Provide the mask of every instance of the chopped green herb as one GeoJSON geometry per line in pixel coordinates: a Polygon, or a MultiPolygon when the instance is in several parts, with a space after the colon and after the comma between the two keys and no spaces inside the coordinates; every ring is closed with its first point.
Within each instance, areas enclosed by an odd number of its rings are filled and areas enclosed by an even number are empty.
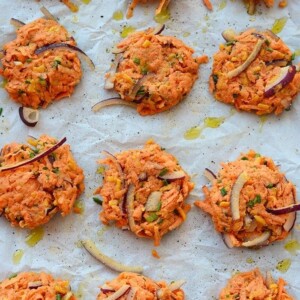
{"type": "Polygon", "coordinates": [[[31,158],[32,158],[36,156],[36,153],[32,151],[32,153],[31,151],[29,155],[30,157],[31,158]]]}
{"type": "Polygon", "coordinates": [[[212,76],[215,86],[217,84],[218,80],[218,75],[214,74],[212,76]]]}
{"type": "Polygon", "coordinates": [[[255,154],[256,159],[257,157],[261,157],[262,156],[258,153],[255,154]]]}
{"type": "Polygon", "coordinates": [[[96,197],[93,197],[93,201],[97,204],[102,206],[103,201],[100,199],[96,197]]]}
{"type": "Polygon", "coordinates": [[[169,185],[169,184],[168,180],[164,179],[163,182],[164,187],[165,186],[169,185]]]}
{"type": "Polygon", "coordinates": [[[291,57],[291,60],[295,60],[296,54],[297,53],[293,53],[291,57]]]}
{"type": "Polygon", "coordinates": [[[158,215],[154,212],[149,213],[146,217],[145,216],[146,221],[150,223],[156,221],[158,219],[158,215]]]}
{"type": "Polygon", "coordinates": [[[3,112],[3,108],[1,106],[0,108],[0,116],[1,116],[3,112]]]}
{"type": "Polygon", "coordinates": [[[143,75],[147,75],[148,71],[147,67],[141,67],[141,72],[143,75]]]}
{"type": "Polygon", "coordinates": [[[157,210],[155,211],[160,211],[162,206],[162,202],[160,200],[157,207],[157,210]]]}
{"type": "Polygon", "coordinates": [[[224,187],[221,189],[220,190],[222,196],[226,196],[227,194],[227,192],[225,188],[224,187]]]}
{"type": "Polygon", "coordinates": [[[9,279],[15,278],[18,274],[19,273],[15,273],[11,274],[8,278],[9,279]]]}
{"type": "Polygon", "coordinates": [[[163,176],[168,173],[168,169],[167,168],[163,168],[159,174],[160,177],[163,176]]]}
{"type": "Polygon", "coordinates": [[[260,195],[256,195],[255,198],[247,202],[247,206],[251,208],[253,208],[256,204],[261,203],[261,197],[260,195]]]}
{"type": "Polygon", "coordinates": [[[43,167],[43,170],[48,170],[48,168],[47,167],[43,167]]]}
{"type": "Polygon", "coordinates": [[[140,59],[138,58],[134,58],[133,60],[136,65],[140,65],[140,59]]]}
{"type": "Polygon", "coordinates": [[[28,63],[32,62],[33,59],[31,58],[27,58],[29,59],[26,59],[27,64],[28,63]]]}
{"type": "Polygon", "coordinates": [[[47,84],[47,82],[44,78],[40,77],[39,76],[39,81],[42,86],[46,86],[47,84]]]}
{"type": "Polygon", "coordinates": [[[269,47],[268,48],[267,46],[266,51],[271,52],[273,52],[273,49],[269,47]]]}
{"type": "Polygon", "coordinates": [[[268,47],[270,45],[270,41],[267,39],[266,41],[265,39],[265,43],[268,47]]]}
{"type": "Polygon", "coordinates": [[[161,148],[162,151],[166,150],[166,148],[162,147],[161,148]]]}
{"type": "Polygon", "coordinates": [[[233,93],[232,95],[234,99],[237,99],[239,95],[240,94],[233,93]]]}
{"type": "Polygon", "coordinates": [[[235,41],[229,41],[225,43],[226,46],[230,46],[235,44],[237,42],[235,41]]]}
{"type": "Polygon", "coordinates": [[[32,82],[28,79],[26,79],[25,82],[26,84],[30,84],[32,82]]]}
{"type": "Polygon", "coordinates": [[[273,184],[269,184],[265,187],[269,189],[275,187],[277,185],[273,184]]]}
{"type": "Polygon", "coordinates": [[[248,160],[248,158],[246,157],[242,157],[241,160],[248,160]]]}
{"type": "Polygon", "coordinates": [[[58,66],[59,64],[60,66],[61,62],[60,60],[54,60],[53,64],[52,65],[53,68],[57,68],[58,66]]]}
{"type": "Polygon", "coordinates": [[[19,89],[18,91],[18,95],[22,95],[26,92],[23,90],[19,89]]]}
{"type": "Polygon", "coordinates": [[[144,86],[141,86],[138,91],[136,95],[143,95],[147,92],[144,90],[144,86]]]}
{"type": "Polygon", "coordinates": [[[56,294],[56,300],[62,300],[62,298],[61,294],[56,294]]]}
{"type": "Polygon", "coordinates": [[[59,168],[57,167],[56,167],[52,169],[52,172],[56,174],[60,173],[59,172],[59,168]]]}

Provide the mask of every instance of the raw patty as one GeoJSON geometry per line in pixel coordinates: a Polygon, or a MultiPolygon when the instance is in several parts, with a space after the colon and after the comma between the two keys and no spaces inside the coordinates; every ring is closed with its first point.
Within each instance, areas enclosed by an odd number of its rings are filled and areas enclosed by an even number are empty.
{"type": "Polygon", "coordinates": [[[14,277],[7,279],[3,280],[0,284],[0,299],[5,300],[31,300],[35,299],[44,300],[52,300],[61,299],[76,300],[76,298],[72,292],[68,281],[58,280],[60,279],[55,279],[50,275],[45,273],[23,272],[14,277]]]}
{"type": "MultiPolygon", "coordinates": [[[[39,160],[25,165],[12,170],[0,171],[0,214],[5,216],[13,226],[18,226],[32,229],[46,223],[59,211],[64,216],[70,213],[76,200],[84,190],[84,177],[82,169],[77,165],[70,150],[70,146],[64,144],[47,156],[39,160]]],[[[38,139],[29,141],[32,147],[23,144],[13,143],[4,146],[0,154],[0,160],[1,166],[12,165],[16,163],[30,158],[50,148],[57,143],[55,139],[45,135],[38,139]]]]}
{"type": "Polygon", "coordinates": [[[277,283],[273,280],[272,276],[268,273],[265,279],[257,267],[256,269],[252,270],[253,271],[239,273],[233,276],[229,281],[226,287],[220,292],[219,300],[229,300],[244,299],[267,300],[293,300],[294,298],[287,294],[284,287],[287,283],[280,277],[277,283]]]}
{"type": "Polygon", "coordinates": [[[181,225],[186,220],[186,213],[190,210],[190,205],[185,204],[185,200],[188,196],[194,185],[190,180],[189,176],[185,173],[174,156],[161,149],[161,147],[152,141],[146,142],[145,149],[135,150],[130,150],[116,154],[115,158],[111,155],[99,162],[108,166],[104,174],[104,179],[103,186],[99,188],[96,192],[102,196],[103,200],[103,209],[99,216],[104,225],[114,221],[118,227],[130,230],[138,236],[147,238],[154,239],[154,244],[158,246],[163,235],[181,225]]]}
{"type": "MultiPolygon", "coordinates": [[[[285,67],[292,63],[292,53],[282,40],[269,31],[258,32],[254,29],[250,29],[240,34],[236,34],[231,41],[220,45],[220,50],[214,56],[214,60],[212,72],[210,79],[210,90],[218,101],[233,105],[239,110],[253,112],[259,115],[268,114],[273,112],[277,115],[281,114],[284,110],[288,110],[300,89],[300,73],[296,72],[293,80],[284,87],[279,85],[276,87],[274,95],[267,96],[265,93],[266,87],[277,79],[280,72],[285,67]],[[250,56],[260,41],[264,41],[258,54],[246,69],[236,76],[229,77],[230,72],[243,64],[250,56]]],[[[291,71],[292,65],[288,71],[291,71]]]]}
{"type": "Polygon", "coordinates": [[[269,213],[266,209],[284,207],[289,205],[295,203],[296,195],[295,186],[285,178],[285,176],[274,163],[271,158],[262,156],[252,150],[245,154],[240,156],[237,161],[226,163],[222,163],[222,168],[219,172],[210,189],[206,186],[202,187],[205,195],[205,200],[195,202],[196,205],[204,211],[211,215],[216,230],[224,235],[225,241],[235,247],[248,247],[247,242],[252,241],[257,238],[264,236],[267,237],[255,246],[267,245],[275,241],[285,239],[289,233],[291,218],[295,218],[295,213],[276,215],[269,213]],[[232,191],[240,175],[245,177],[245,181],[239,195],[239,205],[240,219],[233,220],[233,213],[231,197],[232,191]]]}
{"type": "Polygon", "coordinates": [[[68,51],[64,48],[58,48],[55,50],[48,50],[38,55],[34,54],[36,50],[46,45],[58,43],[66,43],[70,45],[77,45],[65,28],[53,20],[39,19],[21,27],[17,31],[17,38],[3,46],[4,56],[2,60],[3,69],[0,70],[0,74],[4,77],[6,82],[5,87],[11,98],[26,107],[36,108],[41,107],[45,108],[52,102],[72,95],[75,87],[80,81],[82,74],[80,61],[76,53],[68,51]]]}
{"type": "Polygon", "coordinates": [[[207,62],[207,57],[205,56],[195,58],[192,56],[194,51],[179,40],[173,37],[152,34],[154,30],[150,29],[144,32],[137,32],[132,34],[127,38],[118,44],[117,48],[123,50],[116,74],[111,79],[114,84],[114,88],[120,95],[123,100],[137,103],[137,111],[142,115],[152,115],[169,109],[179,103],[190,91],[195,81],[198,77],[198,68],[201,63],[207,62]]]}
{"type": "Polygon", "coordinates": [[[183,290],[179,288],[173,290],[172,285],[168,285],[163,281],[156,282],[151,279],[146,277],[139,274],[124,272],[119,275],[118,277],[113,280],[106,282],[101,288],[100,286],[101,291],[98,296],[97,300],[106,299],[115,293],[122,288],[124,288],[124,295],[118,298],[120,300],[124,300],[128,299],[135,300],[175,300],[184,300],[185,296],[183,290]],[[128,298],[129,293],[133,298],[128,298]],[[123,287],[127,285],[127,289],[123,287]]]}

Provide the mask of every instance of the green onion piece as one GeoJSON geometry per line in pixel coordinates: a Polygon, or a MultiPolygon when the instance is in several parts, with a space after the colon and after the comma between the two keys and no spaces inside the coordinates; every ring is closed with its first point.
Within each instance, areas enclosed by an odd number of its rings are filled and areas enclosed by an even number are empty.
{"type": "Polygon", "coordinates": [[[150,223],[156,221],[158,219],[158,215],[156,213],[152,212],[150,213],[145,218],[148,223],[150,223]]]}
{"type": "Polygon", "coordinates": [[[96,204],[101,205],[102,205],[103,201],[100,199],[96,197],[93,197],[93,200],[96,204]]]}
{"type": "Polygon", "coordinates": [[[221,189],[220,190],[222,196],[226,196],[227,194],[227,192],[225,188],[224,187],[221,189]]]}
{"type": "Polygon", "coordinates": [[[167,168],[163,168],[159,174],[160,177],[163,176],[168,173],[168,169],[167,168]]]}

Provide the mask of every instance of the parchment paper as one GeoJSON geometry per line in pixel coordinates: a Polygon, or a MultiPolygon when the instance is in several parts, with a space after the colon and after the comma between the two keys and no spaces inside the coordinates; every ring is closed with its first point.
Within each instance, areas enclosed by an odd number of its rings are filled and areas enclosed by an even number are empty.
{"type": "Polygon", "coordinates": [[[143,265],[147,276],[157,280],[163,279],[168,281],[182,279],[187,281],[184,288],[188,299],[216,299],[221,289],[234,272],[250,270],[257,266],[263,271],[271,270],[276,278],[283,276],[289,284],[288,291],[300,300],[299,252],[294,256],[283,248],[286,242],[292,239],[300,240],[299,223],[287,239],[259,250],[227,249],[213,227],[210,217],[195,208],[191,210],[185,223],[177,230],[165,236],[157,250],[162,259],[157,260],[150,255],[154,247],[152,241],[137,238],[129,232],[103,226],[98,219],[100,208],[92,200],[93,191],[101,184],[101,175],[96,174],[96,162],[101,156],[101,151],[105,149],[113,153],[142,146],[147,139],[152,138],[178,158],[183,168],[193,176],[196,187],[187,201],[192,204],[196,199],[203,199],[201,188],[208,181],[201,175],[206,166],[217,172],[220,162],[234,160],[242,152],[252,148],[265,155],[273,157],[287,177],[299,188],[300,182],[299,124],[300,98],[296,100],[291,110],[279,117],[269,116],[265,122],[259,117],[245,113],[232,113],[232,108],[215,101],[208,91],[208,80],[211,68],[212,56],[222,41],[220,33],[229,26],[239,31],[251,26],[271,28],[276,19],[284,17],[289,18],[280,35],[294,52],[300,45],[300,5],[298,0],[289,0],[289,6],[284,9],[259,7],[255,16],[248,16],[242,1],[213,1],[214,11],[208,12],[200,0],[173,0],[170,6],[171,18],[166,24],[165,35],[177,36],[195,49],[195,55],[207,54],[210,58],[210,63],[201,66],[199,79],[191,92],[181,104],[169,111],[152,117],[141,117],[133,110],[127,107],[110,107],[96,113],[91,112],[91,106],[102,99],[117,95],[103,90],[103,78],[113,56],[109,51],[120,38],[121,27],[128,25],[143,29],[156,25],[153,18],[157,3],[138,7],[130,20],[115,21],[112,16],[115,11],[120,10],[125,14],[128,1],[114,0],[92,0],[88,6],[80,2],[79,13],[73,14],[59,1],[14,0],[9,2],[0,0],[0,27],[1,45],[15,37],[14,28],[8,23],[12,16],[27,23],[41,16],[39,7],[44,4],[74,36],[80,48],[88,53],[97,66],[93,73],[83,61],[84,76],[72,97],[61,101],[40,112],[40,121],[35,128],[29,129],[19,120],[18,105],[12,102],[5,91],[0,88],[0,105],[3,109],[3,114],[0,118],[0,145],[13,141],[25,142],[28,135],[38,136],[43,133],[59,138],[66,136],[76,159],[85,172],[86,191],[81,198],[86,206],[83,215],[72,214],[64,218],[57,216],[46,225],[44,238],[32,249],[25,242],[28,231],[11,227],[4,217],[0,219],[0,281],[12,273],[31,270],[51,272],[54,276],[69,279],[73,289],[83,299],[94,299],[99,291],[98,286],[118,275],[93,259],[77,242],[83,238],[91,238],[106,254],[129,265],[143,265]],[[193,126],[202,125],[205,117],[225,117],[225,122],[218,128],[204,130],[200,138],[193,140],[184,140],[184,133],[193,126]],[[292,260],[291,268],[284,274],[276,270],[277,262],[287,258],[292,260]],[[16,249],[22,249],[26,252],[18,265],[13,264],[12,255],[16,249]]]}

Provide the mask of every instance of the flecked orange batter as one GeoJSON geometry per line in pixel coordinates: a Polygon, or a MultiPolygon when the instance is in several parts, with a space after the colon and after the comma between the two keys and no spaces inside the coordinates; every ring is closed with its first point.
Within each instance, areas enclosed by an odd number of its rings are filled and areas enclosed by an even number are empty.
{"type": "Polygon", "coordinates": [[[233,105],[239,110],[253,112],[259,115],[268,114],[273,112],[277,115],[281,114],[284,110],[288,110],[300,90],[300,73],[297,72],[292,81],[282,88],[278,87],[275,94],[269,98],[264,95],[265,87],[276,78],[282,67],[292,63],[292,53],[282,40],[276,37],[268,31],[259,32],[254,29],[250,29],[240,34],[237,34],[232,41],[220,45],[220,50],[214,56],[212,74],[210,78],[210,90],[218,101],[233,105]],[[258,42],[264,38],[264,42],[258,54],[252,63],[242,72],[238,75],[231,78],[228,77],[229,72],[235,69],[243,64],[254,50],[258,42]],[[283,66],[278,65],[279,61],[283,66]]]}
{"type": "Polygon", "coordinates": [[[120,95],[123,100],[137,103],[137,111],[142,115],[152,115],[169,109],[179,103],[190,91],[195,81],[198,77],[198,68],[201,63],[207,62],[207,56],[195,57],[192,56],[194,51],[179,40],[173,37],[152,34],[154,30],[150,29],[144,32],[139,32],[133,33],[127,38],[118,44],[116,48],[124,50],[123,54],[116,73],[113,77],[114,88],[120,95]]]}
{"type": "Polygon", "coordinates": [[[6,80],[5,88],[12,99],[26,107],[38,108],[41,107],[45,108],[52,102],[70,96],[73,92],[75,87],[80,81],[82,74],[80,61],[76,53],[67,50],[63,48],[58,48],[54,50],[48,50],[38,55],[34,54],[36,50],[46,45],[57,43],[66,43],[72,45],[76,45],[75,41],[69,34],[66,29],[53,20],[39,19],[21,27],[17,31],[17,38],[3,46],[4,56],[1,61],[3,66],[0,73],[6,80]]]}
{"type": "Polygon", "coordinates": [[[222,168],[213,182],[211,189],[204,185],[203,190],[205,197],[205,201],[196,201],[194,204],[204,211],[211,215],[216,231],[228,235],[234,247],[242,247],[243,242],[255,239],[266,232],[270,233],[269,238],[263,244],[266,245],[272,242],[285,239],[289,233],[283,227],[288,218],[288,214],[276,215],[267,212],[267,208],[280,208],[295,203],[296,195],[295,187],[291,182],[287,181],[284,175],[274,163],[271,158],[265,157],[251,150],[247,154],[243,154],[235,161],[227,163],[222,163],[222,168]],[[230,200],[233,187],[241,173],[244,173],[247,179],[239,195],[239,204],[240,218],[237,220],[233,220],[230,200]]]}
{"type": "MultiPolygon", "coordinates": [[[[65,144],[47,156],[39,160],[11,170],[0,171],[0,214],[5,216],[13,226],[18,226],[32,229],[46,223],[59,211],[64,216],[70,213],[76,200],[84,190],[84,177],[82,169],[77,165],[70,150],[70,146],[65,144]]],[[[9,166],[30,158],[50,148],[57,143],[55,139],[46,135],[42,135],[39,139],[30,139],[31,146],[23,144],[13,143],[5,145],[0,153],[0,162],[1,166],[9,166]]]]}
{"type": "Polygon", "coordinates": [[[183,290],[179,288],[173,291],[171,291],[166,282],[162,281],[156,282],[151,279],[141,275],[133,273],[123,272],[116,278],[110,281],[106,282],[105,286],[100,288],[102,292],[98,295],[97,300],[106,299],[120,289],[122,286],[127,285],[130,287],[126,293],[126,294],[121,296],[118,300],[126,300],[129,293],[133,294],[133,298],[129,299],[134,300],[184,300],[185,296],[183,290]],[[113,290],[108,292],[108,288],[113,290]]]}
{"type": "Polygon", "coordinates": [[[120,173],[115,162],[109,156],[99,162],[108,166],[104,174],[104,179],[103,186],[96,191],[103,199],[103,209],[100,214],[101,221],[105,224],[115,222],[117,227],[129,229],[138,236],[153,239],[156,245],[158,245],[163,235],[181,225],[185,220],[190,207],[185,201],[194,185],[190,180],[189,176],[183,171],[175,157],[165,151],[157,144],[152,141],[146,143],[145,148],[125,151],[115,155],[118,163],[121,166],[123,175],[120,173]],[[158,177],[171,174],[175,172],[181,172],[180,178],[172,181],[166,180],[158,177]],[[157,197],[155,207],[150,209],[148,201],[152,197],[157,197]],[[129,203],[129,189],[133,194],[133,202],[132,207],[128,207],[129,203]]]}
{"type": "Polygon", "coordinates": [[[23,272],[2,281],[0,284],[0,299],[5,300],[51,300],[62,299],[75,300],[77,299],[72,292],[68,281],[64,281],[59,279],[55,279],[50,275],[43,272],[39,273],[29,272],[23,272]]]}
{"type": "Polygon", "coordinates": [[[219,300],[234,300],[238,299],[243,300],[243,299],[268,300],[293,300],[294,298],[287,293],[284,287],[287,283],[280,277],[277,283],[271,278],[264,278],[258,268],[253,270],[248,272],[242,272],[235,275],[230,279],[226,287],[220,292],[219,300]]]}

